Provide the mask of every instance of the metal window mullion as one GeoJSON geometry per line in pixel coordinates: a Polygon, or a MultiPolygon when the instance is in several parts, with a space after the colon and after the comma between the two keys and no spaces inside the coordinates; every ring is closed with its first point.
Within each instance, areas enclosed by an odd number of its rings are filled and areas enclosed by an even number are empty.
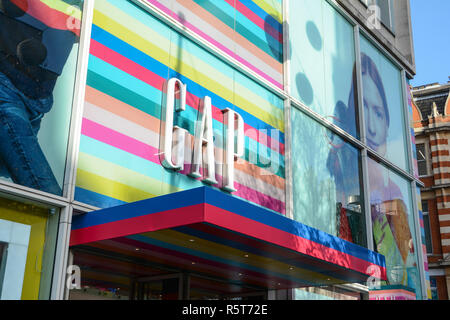
{"type": "Polygon", "coordinates": [[[58,235],[55,255],[50,298],[52,300],[63,300],[66,294],[65,289],[66,273],[68,261],[70,236],[71,226],[72,210],[71,205],[61,209],[60,215],[60,219],[58,229],[58,235]]]}
{"type": "MultiPolygon", "coordinates": [[[[366,144],[366,137],[365,114],[363,99],[362,71],[361,66],[360,41],[360,28],[357,24],[354,28],[354,40],[355,56],[356,78],[357,101],[359,128],[359,135],[364,147],[366,144]]],[[[367,149],[365,146],[361,151],[361,157],[360,159],[361,163],[363,195],[366,233],[366,244],[368,249],[374,251],[373,238],[373,231],[371,215],[370,198],[370,190],[368,166],[368,156],[367,149]]]]}
{"type": "Polygon", "coordinates": [[[284,156],[285,160],[285,196],[286,216],[291,219],[294,219],[293,192],[292,162],[291,158],[292,148],[291,112],[291,100],[289,99],[290,91],[290,50],[291,50],[289,42],[290,39],[289,34],[289,0],[284,0],[282,4],[283,24],[282,23],[283,33],[283,79],[284,91],[288,94],[284,101],[284,113],[285,133],[284,131],[285,139],[285,152],[284,156]]]}
{"type": "Polygon", "coordinates": [[[285,196],[286,216],[291,219],[295,220],[294,217],[293,189],[293,182],[294,184],[292,173],[293,175],[292,164],[292,141],[291,110],[291,106],[290,99],[286,99],[284,102],[285,129],[285,178],[285,196]]]}
{"type": "Polygon", "coordinates": [[[416,237],[416,244],[417,246],[416,251],[418,254],[418,266],[420,278],[420,283],[422,295],[422,299],[426,300],[427,294],[426,282],[425,273],[424,267],[425,267],[423,252],[423,246],[420,227],[419,221],[418,206],[418,199],[416,190],[417,186],[415,181],[411,181],[410,186],[411,186],[413,213],[414,225],[414,229],[416,237]]]}
{"type": "Polygon", "coordinates": [[[363,143],[359,140],[324,117],[308,107],[298,100],[294,98],[290,97],[291,102],[291,106],[301,111],[312,119],[320,124],[327,129],[328,129],[339,136],[347,142],[353,146],[358,149],[363,149],[364,147],[363,143]]]}
{"type": "MultiPolygon", "coordinates": [[[[416,189],[417,187],[415,179],[410,182],[411,195],[413,214],[414,226],[417,249],[416,251],[418,256],[418,265],[420,278],[420,282],[422,294],[422,298],[427,296],[426,291],[425,280],[424,265],[424,260],[422,248],[423,247],[420,227],[419,223],[420,219],[418,212],[418,202],[416,189]]],[[[406,132],[406,140],[408,160],[409,171],[414,174],[414,167],[412,145],[413,138],[411,133],[410,126],[410,120],[408,106],[408,99],[406,81],[406,74],[405,70],[401,70],[401,78],[402,100],[404,125],[406,132]]]]}
{"type": "Polygon", "coordinates": [[[63,192],[64,196],[68,198],[71,203],[74,200],[76,173],[78,162],[79,149],[81,134],[81,127],[84,105],[85,93],[87,77],[91,32],[93,23],[94,5],[95,0],[85,0],[83,6],[82,21],[80,37],[80,43],[78,53],[74,91],[74,95],[72,105],[72,112],[69,131],[69,137],[67,151],[64,184],[63,192]]]}

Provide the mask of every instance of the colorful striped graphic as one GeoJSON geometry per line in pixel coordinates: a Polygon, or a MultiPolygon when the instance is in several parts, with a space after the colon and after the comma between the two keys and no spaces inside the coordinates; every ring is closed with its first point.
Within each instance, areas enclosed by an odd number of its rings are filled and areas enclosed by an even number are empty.
{"type": "Polygon", "coordinates": [[[15,0],[11,0],[12,3],[26,13],[39,21],[44,23],[49,27],[61,30],[67,30],[71,31],[78,36],[80,35],[81,17],[81,11],[78,5],[83,1],[57,0],[41,0],[37,1],[15,0]]]}
{"type": "Polygon", "coordinates": [[[211,0],[147,0],[147,2],[166,13],[215,47],[241,63],[277,87],[283,89],[283,33],[282,0],[225,0],[221,1],[211,0]]]}
{"type": "Polygon", "coordinates": [[[370,276],[369,272],[371,265],[380,268],[380,278],[386,279],[386,272],[384,256],[277,214],[207,187],[184,191],[73,217],[70,245],[79,248],[85,245],[122,255],[145,255],[150,261],[214,276],[222,276],[225,272],[232,278],[240,273],[245,275],[246,282],[270,288],[290,288],[325,284],[351,282],[364,282],[370,276]],[[140,249],[138,254],[134,248],[140,249]]]}
{"type": "MultiPolygon", "coordinates": [[[[129,1],[115,0],[96,0],[95,5],[83,122],[77,176],[75,200],[104,208],[202,186],[202,182],[187,176],[189,166],[182,172],[174,172],[163,169],[159,157],[159,146],[163,92],[163,86],[169,78],[175,77],[187,84],[187,106],[185,111],[175,114],[174,124],[186,129],[191,143],[193,138],[200,100],[207,95],[212,99],[216,159],[222,159],[223,123],[221,110],[228,108],[236,111],[243,117],[245,124],[245,156],[235,163],[235,196],[280,213],[285,214],[284,137],[284,118],[283,101],[245,76],[169,28],[146,12],[129,1]]],[[[216,170],[216,180],[220,182],[222,178],[220,170],[216,170]]]]}

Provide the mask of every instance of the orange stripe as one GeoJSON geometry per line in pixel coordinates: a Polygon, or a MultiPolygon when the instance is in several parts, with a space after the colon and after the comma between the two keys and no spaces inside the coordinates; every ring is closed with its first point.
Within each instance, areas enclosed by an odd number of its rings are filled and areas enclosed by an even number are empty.
{"type": "Polygon", "coordinates": [[[249,52],[273,68],[276,72],[282,73],[283,66],[277,61],[265,53],[255,45],[223,23],[216,18],[210,13],[192,1],[178,1],[179,4],[183,6],[190,11],[194,13],[203,20],[212,26],[223,34],[230,39],[234,41],[249,52]]]}
{"type": "MultiPolygon", "coordinates": [[[[160,133],[160,121],[152,116],[129,105],[89,86],[86,86],[86,91],[85,100],[90,103],[98,107],[137,124],[158,134],[160,133]]],[[[282,190],[285,190],[285,180],[282,178],[274,174],[268,175],[264,175],[261,173],[268,173],[268,171],[246,161],[241,159],[244,163],[235,163],[235,168],[251,176],[274,186],[282,190]]]]}

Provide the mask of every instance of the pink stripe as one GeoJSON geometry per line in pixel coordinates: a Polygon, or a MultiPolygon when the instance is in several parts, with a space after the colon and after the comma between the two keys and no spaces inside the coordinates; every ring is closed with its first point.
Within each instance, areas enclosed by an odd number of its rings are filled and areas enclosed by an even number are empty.
{"type": "Polygon", "coordinates": [[[176,14],[155,0],[146,0],[155,6],[178,21],[191,30],[212,44],[232,57],[256,73],[265,79],[279,88],[283,90],[283,85],[245,60],[206,34],[188,22],[181,18],[176,14]]]}
{"type": "MultiPolygon", "coordinates": [[[[265,207],[285,215],[285,203],[268,195],[251,188],[243,185],[235,181],[234,183],[234,187],[237,191],[232,194],[234,195],[265,207]]],[[[183,171],[180,171],[181,174],[188,174],[191,170],[191,164],[185,164],[183,171]]],[[[221,186],[223,182],[223,178],[222,175],[216,172],[215,177],[216,181],[218,181],[218,185],[221,186]]],[[[197,178],[199,181],[203,178],[197,178]]],[[[202,172],[202,170],[199,171],[202,172]]]]}
{"type": "MultiPolygon", "coordinates": [[[[276,40],[281,43],[282,43],[283,39],[282,34],[271,26],[271,25],[265,23],[265,21],[260,17],[253,12],[243,4],[239,1],[236,1],[236,6],[235,8],[247,18],[260,28],[271,36],[276,40]]],[[[230,6],[234,7],[234,0],[225,0],[230,6]]]]}
{"type": "MultiPolygon", "coordinates": [[[[157,164],[161,163],[157,154],[159,154],[159,150],[149,145],[143,143],[90,120],[86,118],[83,118],[81,133],[86,136],[127,152],[157,164]]],[[[285,207],[284,202],[280,201],[262,193],[235,182],[235,187],[238,191],[234,194],[243,198],[283,214],[285,213],[285,207]]],[[[220,186],[222,182],[222,177],[216,173],[216,180],[218,180],[220,186]]],[[[185,173],[189,172],[190,166],[186,165],[186,169],[180,173],[186,174],[185,173]]]]}
{"type": "Polygon", "coordinates": [[[192,206],[169,210],[137,217],[129,218],[79,229],[71,230],[70,246],[120,237],[136,234],[166,229],[196,223],[203,222],[204,218],[204,203],[192,206]]]}
{"type": "MultiPolygon", "coordinates": [[[[91,45],[90,49],[92,55],[110,64],[157,89],[161,90],[166,79],[163,78],[140,65],[129,59],[121,55],[100,43],[95,40],[91,39],[91,45]]],[[[246,124],[245,123],[244,129],[250,138],[270,148],[272,144],[272,138],[260,131],[246,124]],[[258,132],[258,137],[251,133],[258,132]]],[[[187,95],[187,104],[197,110],[201,100],[196,96],[188,92],[187,95]]],[[[214,119],[222,123],[223,121],[221,110],[213,105],[212,111],[214,119]]],[[[279,153],[284,155],[284,144],[275,140],[274,145],[279,144],[279,153]]]]}
{"type": "MultiPolygon", "coordinates": [[[[217,207],[205,203],[205,219],[209,222],[225,228],[257,238],[304,254],[310,256],[360,272],[367,275],[368,267],[375,264],[369,262],[345,253],[325,246],[273,227],[255,221],[250,219],[217,207]]],[[[381,267],[381,275],[385,280],[386,274],[386,269],[381,267]]]]}
{"type": "Polygon", "coordinates": [[[159,151],[153,147],[134,139],[124,135],[92,121],[86,118],[83,118],[82,127],[81,133],[89,137],[104,143],[140,157],[149,161],[160,164],[159,158],[157,155],[159,151]]]}

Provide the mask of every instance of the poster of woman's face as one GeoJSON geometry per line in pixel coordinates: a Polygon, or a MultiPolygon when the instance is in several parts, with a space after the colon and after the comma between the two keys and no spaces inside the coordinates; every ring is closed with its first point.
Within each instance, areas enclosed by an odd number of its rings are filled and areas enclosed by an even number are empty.
{"type": "Polygon", "coordinates": [[[361,66],[363,90],[363,101],[365,124],[365,133],[367,141],[367,145],[372,149],[398,166],[403,169],[408,169],[406,156],[406,139],[405,126],[403,118],[404,105],[401,82],[401,72],[378,50],[366,39],[362,35],[361,40],[361,66]]]}

